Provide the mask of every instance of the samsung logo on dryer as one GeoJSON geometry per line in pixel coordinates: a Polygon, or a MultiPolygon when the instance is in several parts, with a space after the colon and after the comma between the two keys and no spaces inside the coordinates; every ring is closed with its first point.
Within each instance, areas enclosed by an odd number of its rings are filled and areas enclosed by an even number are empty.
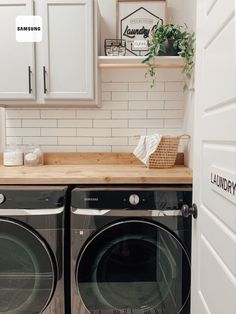
{"type": "Polygon", "coordinates": [[[96,202],[100,200],[96,197],[93,197],[89,198],[91,197],[87,197],[83,199],[85,200],[83,201],[89,201],[96,202]]]}

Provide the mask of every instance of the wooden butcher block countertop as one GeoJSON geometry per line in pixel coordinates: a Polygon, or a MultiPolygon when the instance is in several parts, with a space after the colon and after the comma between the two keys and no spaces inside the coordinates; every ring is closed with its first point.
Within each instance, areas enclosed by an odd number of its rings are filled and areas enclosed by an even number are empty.
{"type": "Polygon", "coordinates": [[[24,166],[14,167],[8,167],[2,166],[2,156],[0,159],[0,184],[89,184],[175,184],[192,184],[192,170],[182,165],[178,165],[181,161],[181,156],[178,156],[176,164],[173,168],[167,169],[148,169],[130,153],[44,153],[44,160],[45,164],[42,166],[28,167],[24,166]]]}

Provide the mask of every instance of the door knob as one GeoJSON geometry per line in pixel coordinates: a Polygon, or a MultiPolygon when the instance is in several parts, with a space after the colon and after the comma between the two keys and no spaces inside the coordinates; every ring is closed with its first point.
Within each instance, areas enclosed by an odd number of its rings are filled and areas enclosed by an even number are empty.
{"type": "Polygon", "coordinates": [[[182,215],[186,218],[187,218],[191,215],[196,219],[198,215],[198,211],[197,206],[196,204],[193,204],[192,207],[189,207],[189,206],[185,204],[185,206],[184,204],[181,208],[182,215]]]}

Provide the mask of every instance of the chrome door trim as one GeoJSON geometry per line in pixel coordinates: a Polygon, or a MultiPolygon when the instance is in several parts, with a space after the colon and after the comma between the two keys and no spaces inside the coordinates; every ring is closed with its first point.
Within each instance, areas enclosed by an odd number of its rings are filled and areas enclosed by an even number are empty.
{"type": "Polygon", "coordinates": [[[108,210],[92,209],[87,209],[75,208],[71,207],[71,210],[72,214],[83,216],[106,216],[125,217],[129,217],[133,216],[138,217],[145,217],[168,216],[182,216],[182,214],[181,210],[135,210],[125,209],[121,210],[121,209],[112,210],[106,209],[108,210]]]}
{"type": "Polygon", "coordinates": [[[39,215],[41,216],[50,215],[54,215],[62,213],[64,210],[64,206],[61,207],[48,209],[47,208],[43,209],[20,209],[14,208],[16,209],[8,208],[1,208],[0,211],[0,216],[35,216],[39,215]]]}
{"type": "Polygon", "coordinates": [[[48,306],[54,294],[56,288],[57,282],[57,264],[54,253],[49,250],[50,247],[46,240],[43,238],[35,231],[29,227],[18,221],[10,219],[0,218],[0,223],[3,222],[7,222],[7,223],[15,225],[23,229],[34,237],[41,244],[45,251],[49,259],[51,265],[53,277],[52,276],[53,283],[52,285],[53,287],[50,292],[50,294],[42,310],[39,314],[43,313],[44,311],[48,306]]]}
{"type": "MultiPolygon", "coordinates": [[[[75,273],[75,278],[77,290],[77,294],[78,293],[80,297],[79,289],[78,274],[81,260],[85,251],[86,251],[88,247],[98,236],[104,232],[109,229],[111,229],[115,226],[124,224],[125,223],[139,222],[142,223],[154,226],[158,229],[160,229],[170,235],[179,244],[183,251],[186,257],[189,264],[190,270],[191,272],[191,263],[189,255],[186,249],[178,237],[169,231],[169,230],[162,226],[158,225],[155,223],[151,221],[141,220],[140,219],[134,220],[132,218],[129,220],[115,222],[102,228],[89,238],[84,247],[82,248],[77,257],[75,273]]],[[[191,282],[190,285],[187,297],[179,312],[176,314],[180,313],[185,306],[187,302],[190,297],[191,286],[191,282]]],[[[182,215],[181,211],[179,210],[180,214],[182,215]]],[[[83,305],[84,303],[82,299],[83,305]]],[[[130,211],[133,212],[135,211],[130,211]]]]}

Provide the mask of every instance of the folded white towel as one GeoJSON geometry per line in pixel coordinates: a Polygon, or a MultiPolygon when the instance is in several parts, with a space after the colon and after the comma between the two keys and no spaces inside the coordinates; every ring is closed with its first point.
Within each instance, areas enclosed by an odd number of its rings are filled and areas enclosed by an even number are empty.
{"type": "Polygon", "coordinates": [[[149,156],[155,151],[159,144],[161,140],[161,135],[157,134],[152,134],[154,135],[145,136],[141,136],[139,142],[137,146],[133,152],[133,154],[147,166],[148,166],[148,164],[149,156]]]}

